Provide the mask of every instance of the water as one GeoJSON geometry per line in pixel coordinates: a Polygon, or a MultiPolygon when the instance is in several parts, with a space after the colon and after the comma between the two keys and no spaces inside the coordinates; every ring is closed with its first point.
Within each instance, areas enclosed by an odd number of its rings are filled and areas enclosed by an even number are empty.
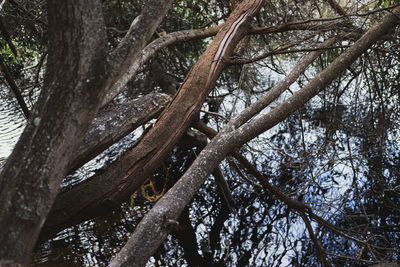
{"type": "Polygon", "coordinates": [[[0,98],[0,164],[11,154],[12,150],[15,145],[25,126],[26,120],[19,109],[8,88],[3,88],[0,98]]]}

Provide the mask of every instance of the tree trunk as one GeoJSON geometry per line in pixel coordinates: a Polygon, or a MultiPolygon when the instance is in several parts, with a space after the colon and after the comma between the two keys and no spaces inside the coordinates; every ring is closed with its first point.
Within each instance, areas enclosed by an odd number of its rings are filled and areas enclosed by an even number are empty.
{"type": "Polygon", "coordinates": [[[213,87],[217,78],[227,64],[223,60],[215,62],[215,56],[220,48],[224,49],[223,57],[229,57],[239,41],[246,34],[249,27],[249,18],[244,12],[254,7],[254,1],[244,1],[231,15],[208,48],[192,68],[171,103],[165,109],[154,126],[134,148],[126,153],[117,161],[109,166],[106,171],[80,184],[65,192],[59,194],[49,216],[52,220],[44,230],[53,232],[63,227],[81,222],[87,219],[102,215],[117,207],[138,189],[176,144],[192,122],[209,92],[213,87]],[[71,205],[76,198],[80,199],[79,205],[71,205]],[[228,32],[231,39],[227,41],[226,36],[228,32]],[[239,19],[242,24],[236,25],[239,19]],[[210,66],[215,66],[215,69],[210,69],[210,66]]]}
{"type": "Polygon", "coordinates": [[[49,0],[48,5],[49,33],[49,55],[45,83],[36,107],[25,129],[3,169],[0,178],[0,259],[25,264],[29,262],[29,257],[37,237],[58,191],[60,184],[66,173],[66,168],[90,123],[97,111],[103,96],[102,86],[107,68],[104,60],[106,56],[106,38],[100,2],[96,0],[69,0],[63,1],[49,0]]]}

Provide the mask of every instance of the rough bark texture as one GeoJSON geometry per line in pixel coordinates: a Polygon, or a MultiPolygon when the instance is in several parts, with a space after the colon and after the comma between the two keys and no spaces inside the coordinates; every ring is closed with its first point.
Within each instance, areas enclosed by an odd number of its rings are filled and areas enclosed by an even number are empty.
{"type": "MultiPolygon", "coordinates": [[[[237,23],[244,14],[251,10],[250,16],[257,12],[263,0],[255,1],[248,0],[240,3],[232,13],[223,27],[214,40],[199,60],[193,67],[187,76],[184,82],[171,104],[166,108],[158,121],[155,125],[152,131],[147,134],[142,142],[138,146],[140,150],[133,150],[136,154],[141,151],[146,151],[142,158],[128,169],[126,176],[121,180],[119,195],[124,190],[136,188],[145,180],[141,177],[137,175],[141,173],[147,174],[164,155],[165,151],[169,151],[183,132],[189,125],[193,116],[198,110],[210,88],[207,88],[210,80],[209,74],[215,54],[219,51],[221,43],[229,32],[237,23]],[[156,140],[161,138],[163,142],[161,149],[157,150],[157,147],[150,146],[150,140],[156,140]],[[135,180],[128,178],[132,175],[136,175],[135,180]],[[161,131],[166,132],[166,135],[160,133],[161,131]],[[170,126],[173,125],[173,129],[169,130],[170,126]],[[140,164],[142,160],[145,164],[140,164]]],[[[180,210],[178,207],[184,203],[186,204],[192,198],[186,199],[182,195],[188,187],[195,186],[197,189],[201,184],[193,183],[195,184],[188,183],[177,193],[177,197],[173,200],[178,203],[169,203],[171,206],[162,206],[154,211],[158,215],[151,217],[156,221],[153,221],[156,230],[152,227],[145,229],[148,225],[139,224],[136,233],[140,233],[139,239],[133,238],[134,242],[128,241],[128,243],[114,259],[109,266],[143,266],[165,238],[169,231],[164,223],[166,219],[167,209],[170,209],[172,218],[176,220],[184,206],[180,210]]],[[[227,44],[229,49],[226,55],[230,55],[237,44],[246,33],[247,27],[240,27],[232,33],[232,41],[227,44]]],[[[223,65],[217,65],[215,73],[211,73],[212,85],[224,67],[223,65]]],[[[217,161],[221,155],[220,151],[216,151],[210,156],[217,161]]],[[[200,173],[196,173],[195,177],[203,177],[205,173],[200,169],[200,173]]],[[[247,22],[244,26],[248,26],[248,22],[251,17],[247,17],[247,22]]],[[[217,166],[214,163],[211,172],[217,166]]]]}
{"type": "MultiPolygon", "coordinates": [[[[114,107],[110,110],[103,110],[97,115],[89,129],[80,147],[76,156],[69,165],[68,170],[69,173],[78,167],[82,165],[100,153],[105,149],[133,130],[147,121],[157,116],[171,99],[170,96],[163,94],[150,94],[125,104],[114,107]]],[[[47,240],[59,231],[70,225],[70,222],[61,223],[57,217],[50,213],[41,231],[38,242],[41,243],[47,240]]],[[[78,198],[82,198],[82,196],[75,196],[75,198],[65,199],[60,208],[63,216],[68,216],[67,212],[81,209],[82,201],[74,201],[78,198]],[[69,209],[63,209],[67,205],[69,209]]],[[[52,212],[59,206],[56,197],[56,204],[53,205],[52,212]]]]}
{"type": "MultiPolygon", "coordinates": [[[[173,100],[163,112],[155,125],[134,148],[126,153],[117,161],[109,166],[106,171],[58,195],[48,218],[54,218],[52,227],[61,230],[59,226],[72,225],[108,212],[118,206],[140,187],[163,159],[176,144],[187,129],[197,113],[205,98],[213,86],[217,78],[226,64],[222,62],[210,75],[210,67],[214,61],[214,57],[223,39],[234,23],[255,1],[245,1],[234,11],[208,48],[192,68],[173,100]],[[80,199],[80,209],[70,207],[71,200],[80,199]],[[206,86],[209,81],[212,82],[206,86]]],[[[246,16],[246,23],[239,27],[226,47],[226,56],[230,55],[238,42],[247,32],[250,20],[246,16]]]]}
{"type": "MultiPolygon", "coordinates": [[[[373,27],[358,41],[341,55],[323,71],[303,88],[286,101],[278,106],[266,115],[252,121],[237,129],[230,127],[220,132],[206,147],[199,155],[193,164],[177,183],[161,198],[148,214],[141,221],[125,246],[109,266],[118,266],[122,264],[130,264],[134,266],[143,266],[146,261],[164,241],[171,229],[171,222],[175,221],[205,180],[219,163],[233,148],[241,145],[277,124],[303,105],[331,82],[375,42],[398,23],[398,19],[394,14],[389,14],[377,25],[373,27]]],[[[399,15],[399,8],[395,12],[399,15]]]]}
{"type": "Polygon", "coordinates": [[[45,80],[45,84],[35,109],[23,133],[6,163],[0,177],[0,259],[12,261],[23,264],[27,263],[37,237],[57,193],[61,182],[66,173],[67,165],[98,109],[99,104],[103,96],[103,92],[99,90],[104,82],[106,66],[104,62],[106,47],[106,38],[104,24],[101,14],[101,4],[95,0],[69,0],[64,1],[48,0],[49,31],[49,49],[48,66],[45,80]]]}
{"type": "Polygon", "coordinates": [[[107,103],[120,92],[123,90],[127,82],[135,76],[140,67],[144,65],[156,52],[163,48],[176,42],[192,40],[203,38],[215,35],[218,31],[218,26],[213,28],[192,30],[187,30],[171,33],[157,39],[153,41],[144,48],[136,57],[135,61],[133,61],[131,65],[124,70],[125,72],[120,81],[112,85],[113,86],[109,89],[110,93],[106,97],[103,102],[103,105],[107,103]]]}
{"type": "Polygon", "coordinates": [[[156,118],[167,104],[171,101],[171,97],[165,94],[152,93],[124,104],[116,105],[109,109],[104,109],[99,112],[94,119],[92,124],[86,134],[76,154],[76,156],[68,166],[68,171],[71,172],[75,170],[102,152],[111,145],[115,143],[138,127],[152,119],[156,118]]]}
{"type": "Polygon", "coordinates": [[[102,107],[120,93],[126,84],[132,77],[129,72],[132,66],[139,58],[143,48],[144,48],[154,33],[156,29],[168,11],[172,4],[173,0],[148,0],[140,15],[133,21],[127,34],[121,41],[119,45],[111,55],[109,60],[111,63],[112,74],[107,81],[106,95],[102,103],[102,107]]]}

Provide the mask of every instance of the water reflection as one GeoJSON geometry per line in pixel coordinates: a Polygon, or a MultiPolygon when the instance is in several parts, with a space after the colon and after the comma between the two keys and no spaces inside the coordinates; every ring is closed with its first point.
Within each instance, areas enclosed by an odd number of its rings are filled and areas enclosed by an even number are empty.
{"type": "Polygon", "coordinates": [[[20,135],[25,127],[26,121],[22,113],[18,108],[18,106],[15,101],[10,94],[8,88],[1,88],[0,101],[0,162],[3,162],[10,154],[20,135]]]}

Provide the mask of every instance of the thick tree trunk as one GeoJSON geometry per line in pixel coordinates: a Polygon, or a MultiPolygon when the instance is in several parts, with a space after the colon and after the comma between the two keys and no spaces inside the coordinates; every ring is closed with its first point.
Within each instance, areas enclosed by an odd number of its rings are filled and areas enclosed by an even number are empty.
{"type": "Polygon", "coordinates": [[[31,251],[56,195],[69,164],[92,120],[104,98],[105,93],[109,93],[113,83],[121,80],[123,75],[149,40],[174,0],[157,1],[150,0],[139,17],[132,24],[128,33],[109,58],[106,52],[107,48],[107,39],[100,0],[67,0],[63,1],[47,0],[47,8],[49,31],[49,54],[44,87],[34,110],[23,133],[0,174],[0,229],[0,261],[27,263],[31,251]],[[107,64],[112,61],[112,68],[107,64]]]}
{"type": "Polygon", "coordinates": [[[139,188],[179,140],[195,117],[209,92],[213,87],[214,83],[226,64],[223,60],[215,60],[216,52],[225,52],[222,56],[229,57],[240,39],[246,34],[249,27],[250,17],[243,13],[253,7],[256,2],[248,0],[239,5],[229,18],[208,48],[192,68],[170,105],[164,110],[156,124],[132,150],[126,153],[103,173],[84,182],[63,193],[59,194],[49,216],[53,221],[45,228],[52,232],[63,229],[59,226],[72,225],[97,216],[104,214],[117,207],[139,188]],[[79,205],[70,206],[76,198],[80,199],[79,205]],[[225,38],[228,32],[229,41],[225,38]],[[214,70],[209,66],[215,66],[214,70]]]}
{"type": "Polygon", "coordinates": [[[6,163],[0,177],[0,259],[8,260],[23,264],[27,263],[37,237],[58,191],[61,182],[66,173],[66,168],[90,123],[97,111],[104,94],[101,89],[106,73],[106,65],[104,60],[106,56],[106,37],[100,2],[96,0],[69,0],[63,1],[49,0],[48,4],[49,30],[49,56],[45,84],[35,109],[23,133],[6,163]]]}
{"type": "Polygon", "coordinates": [[[399,13],[399,7],[395,11],[396,15],[392,14],[387,15],[383,20],[372,28],[352,46],[331,63],[326,69],[290,98],[275,108],[269,113],[238,128],[232,123],[223,129],[206,147],[199,155],[195,161],[178,182],[164,195],[141,221],[125,246],[108,266],[117,266],[130,264],[134,266],[143,266],[147,260],[165,240],[168,234],[176,224],[177,219],[182,211],[193,197],[197,191],[221,160],[235,148],[242,145],[275,125],[297,110],[335,79],[372,45],[399,23],[398,17],[399,13]]]}

